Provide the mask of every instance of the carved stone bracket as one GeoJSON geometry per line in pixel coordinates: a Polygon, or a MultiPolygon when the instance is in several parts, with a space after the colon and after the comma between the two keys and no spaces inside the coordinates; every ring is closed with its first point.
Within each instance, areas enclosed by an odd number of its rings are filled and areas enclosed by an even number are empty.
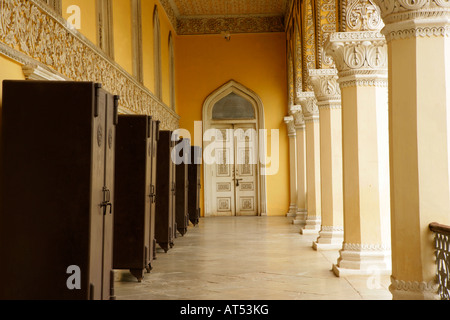
{"type": "Polygon", "coordinates": [[[310,78],[312,83],[318,103],[319,108],[324,107],[332,108],[333,107],[340,108],[341,104],[341,94],[340,87],[338,81],[338,71],[335,69],[313,69],[309,71],[310,78]]]}
{"type": "Polygon", "coordinates": [[[446,0],[374,0],[379,6],[381,10],[381,15],[386,25],[382,32],[385,34],[388,41],[413,37],[450,36],[450,1],[446,0]]]}
{"type": "Polygon", "coordinates": [[[332,56],[335,61],[339,74],[339,82],[341,87],[352,86],[387,86],[388,63],[387,60],[387,43],[384,36],[380,32],[372,31],[366,32],[344,32],[334,33],[329,36],[325,44],[325,49],[328,55],[332,56]]]}

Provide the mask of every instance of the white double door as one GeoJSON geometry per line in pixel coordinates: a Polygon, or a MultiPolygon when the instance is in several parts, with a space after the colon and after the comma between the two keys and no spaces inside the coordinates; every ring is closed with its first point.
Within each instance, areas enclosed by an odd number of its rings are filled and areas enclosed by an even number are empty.
{"type": "Polygon", "coordinates": [[[210,215],[221,216],[257,216],[259,203],[258,200],[258,136],[255,128],[255,124],[242,124],[234,125],[214,125],[215,134],[214,151],[215,163],[208,165],[207,174],[212,188],[206,191],[207,196],[210,200],[209,208],[211,212],[210,215]]]}

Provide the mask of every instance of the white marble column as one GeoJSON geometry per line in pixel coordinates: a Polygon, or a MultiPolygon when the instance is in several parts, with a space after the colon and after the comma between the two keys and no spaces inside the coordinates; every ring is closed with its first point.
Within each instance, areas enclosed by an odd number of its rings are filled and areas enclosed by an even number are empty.
{"type": "Polygon", "coordinates": [[[341,98],[336,69],[314,69],[309,71],[311,80],[315,93],[320,116],[320,148],[321,186],[322,224],[318,239],[313,244],[313,248],[317,250],[328,250],[341,249],[342,247],[344,233],[343,220],[343,206],[342,149],[342,131],[341,98]]]}
{"type": "MultiPolygon", "coordinates": [[[[388,85],[387,68],[388,64],[386,39],[377,31],[357,31],[332,33],[325,44],[326,53],[334,58],[338,71],[342,100],[343,172],[344,226],[344,244],[337,264],[332,267],[337,276],[356,274],[360,275],[387,274],[391,274],[390,237],[390,196],[389,173],[388,85]]],[[[361,18],[361,24],[367,23],[372,16],[361,18]]],[[[372,7],[371,15],[376,14],[376,10],[372,7]]],[[[362,12],[368,14],[368,9],[362,12]]]]}
{"type": "Polygon", "coordinates": [[[302,92],[298,97],[298,101],[301,105],[305,123],[306,158],[306,176],[307,192],[306,199],[307,213],[306,224],[300,231],[301,234],[315,234],[319,232],[321,227],[321,203],[320,158],[320,138],[319,117],[319,113],[314,92],[302,92]]]}
{"type": "Polygon", "coordinates": [[[287,214],[288,217],[296,217],[297,211],[297,190],[296,159],[296,132],[294,122],[294,116],[289,116],[284,119],[288,129],[289,145],[289,165],[290,187],[290,203],[289,210],[287,214]]]}
{"type": "Polygon", "coordinates": [[[440,299],[436,282],[437,268],[435,256],[434,236],[429,229],[429,224],[435,222],[450,226],[450,1],[446,0],[396,0],[378,1],[385,26],[382,32],[387,38],[389,57],[389,98],[390,110],[389,114],[390,128],[392,223],[392,273],[390,290],[394,300],[425,300],[440,299]]]}
{"type": "Polygon", "coordinates": [[[302,227],[306,224],[307,212],[307,205],[306,196],[307,192],[306,177],[306,150],[305,127],[305,123],[303,113],[300,105],[297,105],[291,108],[293,114],[294,120],[294,124],[296,132],[296,147],[297,169],[297,212],[296,217],[293,221],[293,224],[298,225],[302,227]]]}

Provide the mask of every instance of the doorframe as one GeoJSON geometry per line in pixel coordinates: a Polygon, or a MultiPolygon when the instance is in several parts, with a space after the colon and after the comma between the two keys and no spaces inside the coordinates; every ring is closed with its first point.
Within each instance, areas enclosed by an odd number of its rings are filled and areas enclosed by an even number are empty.
{"type": "MultiPolygon", "coordinates": [[[[233,124],[256,123],[256,128],[258,135],[258,161],[260,154],[266,154],[266,142],[264,138],[259,135],[259,130],[265,129],[264,107],[261,99],[256,93],[243,85],[231,79],[230,81],[218,88],[207,97],[203,105],[203,112],[202,116],[203,122],[203,137],[207,130],[214,126],[211,124],[233,124]],[[215,104],[230,93],[234,93],[251,102],[255,110],[256,121],[254,120],[232,120],[212,121],[212,110],[215,104]]],[[[266,175],[260,175],[263,170],[262,165],[259,160],[257,166],[257,176],[258,190],[257,194],[258,198],[258,216],[267,216],[267,179],[266,175]]],[[[209,186],[206,178],[207,174],[207,165],[203,165],[204,193],[204,205],[205,217],[213,216],[209,211],[210,206],[206,203],[211,197],[211,186],[209,186]]],[[[205,150],[205,144],[203,141],[203,150],[205,150]]]]}

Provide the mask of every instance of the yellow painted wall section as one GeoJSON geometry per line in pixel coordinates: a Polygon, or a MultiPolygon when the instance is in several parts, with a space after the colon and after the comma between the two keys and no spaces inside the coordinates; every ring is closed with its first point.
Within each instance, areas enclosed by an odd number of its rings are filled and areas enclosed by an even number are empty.
{"type": "MultiPolygon", "coordinates": [[[[181,117],[180,124],[181,128],[189,130],[194,140],[194,121],[202,121],[202,110],[205,99],[215,90],[229,81],[234,80],[242,84],[256,93],[262,100],[265,111],[265,123],[266,129],[278,129],[280,137],[280,168],[278,174],[267,177],[268,215],[285,215],[289,207],[289,173],[288,140],[286,126],[283,120],[287,113],[287,88],[285,40],[285,33],[274,33],[270,34],[250,34],[232,35],[231,41],[226,41],[221,35],[191,36],[176,36],[175,60],[176,66],[176,92],[177,112],[181,117]]],[[[203,205],[203,193],[200,205],[203,205]]]]}
{"type": "MultiPolygon", "coordinates": [[[[2,55],[0,55],[0,84],[5,80],[25,80],[25,78],[22,69],[21,64],[10,59],[2,55]]],[[[2,105],[2,101],[3,87],[4,86],[0,85],[0,108],[2,105]]]]}
{"type": "MultiPolygon", "coordinates": [[[[161,55],[162,69],[161,67],[162,75],[162,98],[164,103],[168,106],[170,106],[170,63],[169,56],[170,58],[169,49],[169,33],[172,32],[172,36],[174,36],[175,32],[172,27],[171,23],[167,17],[165,12],[160,5],[159,10],[160,21],[161,39],[161,55]]],[[[176,51],[175,38],[174,40],[174,47],[176,51]]]]}
{"type": "Polygon", "coordinates": [[[151,0],[141,1],[142,21],[142,36],[143,58],[143,70],[144,84],[150,91],[154,92],[155,85],[154,68],[154,59],[153,14],[155,5],[157,4],[160,23],[161,38],[162,88],[162,101],[168,106],[170,106],[170,87],[169,56],[168,41],[170,31],[174,36],[175,32],[172,25],[159,1],[151,0]]]}
{"type": "Polygon", "coordinates": [[[143,58],[143,82],[146,87],[150,89],[150,91],[154,92],[155,85],[154,72],[154,63],[153,24],[153,14],[154,10],[155,2],[154,0],[146,0],[141,2],[142,18],[142,36],[143,58]]]}
{"type": "Polygon", "coordinates": [[[115,61],[125,69],[129,74],[133,74],[132,45],[132,32],[131,9],[131,5],[130,0],[113,0],[113,21],[114,43],[114,47],[115,61]]]}
{"type": "Polygon", "coordinates": [[[71,10],[68,11],[72,5],[78,6],[80,9],[81,29],[77,30],[93,43],[97,45],[97,36],[96,29],[97,31],[96,14],[96,4],[95,0],[62,0],[62,15],[65,20],[69,19],[75,12],[71,10]]]}

